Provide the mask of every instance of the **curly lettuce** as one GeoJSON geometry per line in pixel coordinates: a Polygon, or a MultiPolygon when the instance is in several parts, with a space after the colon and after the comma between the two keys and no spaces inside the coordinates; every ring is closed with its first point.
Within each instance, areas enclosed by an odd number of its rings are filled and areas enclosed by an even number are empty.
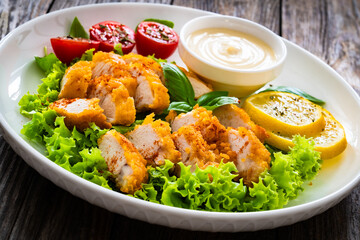
{"type": "Polygon", "coordinates": [[[48,108],[50,103],[57,100],[60,87],[60,82],[65,72],[66,66],[57,59],[55,55],[50,54],[42,58],[36,57],[35,59],[38,65],[45,73],[46,77],[42,79],[42,83],[38,88],[37,94],[27,94],[23,96],[19,102],[20,108],[20,113],[32,119],[24,125],[21,131],[22,134],[32,141],[39,143],[45,146],[47,157],[54,162],[65,169],[83,178],[106,188],[111,189],[109,185],[109,181],[111,174],[108,170],[107,165],[98,148],[97,140],[109,130],[103,130],[93,124],[83,132],[76,131],[76,128],[69,130],[64,123],[64,117],[58,116],[56,112],[48,108]]]}
{"type": "Polygon", "coordinates": [[[166,160],[165,165],[149,169],[149,182],[143,185],[142,189],[134,193],[134,197],[148,201],[178,207],[197,210],[216,211],[220,212],[259,211],[277,209],[284,207],[290,200],[296,198],[303,189],[302,186],[304,182],[313,178],[318,172],[320,168],[320,154],[314,150],[314,143],[303,137],[295,136],[293,140],[296,146],[287,155],[277,151],[273,155],[270,169],[262,173],[257,183],[253,183],[253,187],[248,187],[243,184],[241,178],[239,183],[232,180],[237,176],[232,173],[237,171],[235,165],[230,162],[225,164],[221,163],[218,167],[210,166],[202,170],[198,168],[193,172],[190,171],[190,166],[186,167],[181,163],[178,164],[181,170],[179,178],[173,174],[174,164],[166,160]]]}
{"type": "Polygon", "coordinates": [[[60,82],[64,74],[66,69],[66,65],[61,62],[53,53],[41,58],[36,56],[35,60],[40,69],[42,69],[46,75],[46,77],[42,79],[42,84],[39,85],[38,89],[36,94],[30,94],[29,92],[22,97],[19,102],[20,110],[21,114],[27,117],[32,117],[35,112],[41,112],[46,110],[50,103],[57,100],[60,88],[60,82]]]}

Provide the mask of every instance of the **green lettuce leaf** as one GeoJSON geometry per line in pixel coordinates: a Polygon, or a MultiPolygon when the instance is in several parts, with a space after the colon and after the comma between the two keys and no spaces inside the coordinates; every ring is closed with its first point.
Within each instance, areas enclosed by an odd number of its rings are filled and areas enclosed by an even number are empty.
{"type": "Polygon", "coordinates": [[[36,112],[41,112],[46,110],[50,103],[57,100],[60,88],[60,82],[64,74],[66,69],[66,65],[65,65],[58,60],[55,61],[51,58],[47,58],[50,54],[42,58],[38,58],[37,62],[41,61],[44,66],[46,61],[48,61],[48,65],[42,69],[48,73],[46,77],[42,79],[42,84],[39,85],[37,92],[37,94],[32,94],[28,93],[23,96],[18,103],[20,107],[20,113],[27,117],[31,117],[36,112]],[[52,64],[50,71],[46,68],[52,64]]]}
{"type": "Polygon", "coordinates": [[[143,188],[133,195],[138,198],[153,202],[161,203],[170,206],[201,210],[216,211],[239,211],[239,208],[246,195],[246,187],[241,183],[231,181],[236,176],[231,173],[237,169],[233,163],[220,164],[219,167],[210,166],[203,170],[197,168],[193,174],[190,170],[190,166],[184,166],[182,162],[178,164],[181,170],[178,178],[171,174],[174,164],[166,159],[165,165],[154,168],[150,168],[149,173],[149,183],[143,185],[143,188]]]}
{"type": "Polygon", "coordinates": [[[99,138],[109,130],[102,130],[93,123],[92,122],[91,126],[82,133],[76,130],[75,128],[71,131],[67,128],[64,121],[64,117],[57,116],[56,112],[52,110],[46,110],[46,111],[34,113],[32,119],[26,123],[21,131],[21,133],[31,140],[40,143],[45,144],[46,151],[46,155],[49,159],[65,169],[81,177],[104,187],[111,189],[108,183],[111,173],[108,171],[106,162],[102,156],[97,144],[97,139],[99,138]]]}
{"type": "Polygon", "coordinates": [[[173,174],[174,164],[166,159],[165,165],[149,169],[149,182],[143,185],[142,189],[134,193],[134,197],[152,202],[164,204],[170,206],[199,210],[229,212],[263,211],[281,208],[287,204],[289,200],[296,198],[303,189],[302,186],[305,180],[308,180],[320,170],[319,153],[314,150],[313,145],[309,139],[297,136],[294,139],[295,146],[290,154],[286,154],[272,151],[271,169],[262,173],[259,178],[258,182],[249,187],[243,185],[241,178],[239,183],[233,181],[235,176],[232,172],[237,172],[235,165],[229,162],[225,164],[221,163],[218,167],[210,166],[202,170],[198,168],[193,172],[190,171],[190,166],[185,166],[181,163],[178,164],[180,168],[180,175],[178,178],[173,174]]]}
{"type": "Polygon", "coordinates": [[[289,154],[296,161],[295,165],[295,169],[300,173],[301,178],[305,181],[312,180],[317,174],[321,167],[322,162],[320,156],[320,152],[314,151],[315,145],[314,141],[305,138],[298,135],[293,137],[293,142],[295,145],[291,150],[289,154]]]}

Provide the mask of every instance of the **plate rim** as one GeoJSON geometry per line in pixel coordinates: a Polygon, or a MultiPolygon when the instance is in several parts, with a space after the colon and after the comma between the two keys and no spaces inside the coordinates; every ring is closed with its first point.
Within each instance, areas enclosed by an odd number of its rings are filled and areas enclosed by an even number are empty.
{"type": "MultiPolygon", "coordinates": [[[[90,201],[73,192],[67,187],[61,186],[52,179],[43,175],[37,168],[28,163],[27,158],[33,158],[50,168],[60,176],[66,178],[70,181],[76,183],[80,183],[80,187],[89,190],[100,193],[112,198],[117,198],[128,203],[146,205],[153,211],[175,214],[179,216],[184,215],[198,218],[200,214],[202,218],[215,218],[218,220],[239,220],[245,220],[252,218],[255,220],[260,218],[265,219],[270,219],[276,217],[286,216],[290,214],[298,214],[309,208],[314,209],[318,208],[324,205],[329,205],[322,212],[331,207],[347,196],[347,195],[360,181],[360,172],[358,176],[338,190],[326,196],[316,200],[298,205],[280,209],[255,212],[214,212],[194,210],[174,207],[149,202],[131,197],[112,190],[106,189],[96,184],[86,180],[64,169],[50,160],[39,152],[27,141],[11,127],[5,119],[2,112],[0,112],[0,124],[6,140],[12,147],[29,165],[46,178],[58,186],[71,193],[81,198],[86,201],[90,201]],[[21,152],[26,152],[32,156],[23,157],[21,152]]],[[[62,9],[36,17],[20,25],[6,35],[0,42],[0,48],[7,42],[9,38],[30,24],[34,24],[44,18],[49,18],[67,11],[97,7],[101,5],[105,7],[115,5],[140,6],[151,6],[156,7],[175,8],[197,12],[203,14],[214,14],[214,13],[202,10],[180,6],[176,6],[158,3],[140,3],[112,3],[90,4],[62,9]]],[[[321,64],[335,76],[337,80],[341,80],[347,91],[349,91],[359,104],[360,100],[359,96],[346,80],[340,76],[340,74],[318,57],[305,49],[283,38],[286,45],[297,48],[311,57],[321,64]]],[[[106,208],[105,206],[92,203],[92,204],[106,208]]],[[[143,219],[138,218],[136,219],[147,221],[143,219]]],[[[282,224],[281,226],[288,224],[282,224]]]]}

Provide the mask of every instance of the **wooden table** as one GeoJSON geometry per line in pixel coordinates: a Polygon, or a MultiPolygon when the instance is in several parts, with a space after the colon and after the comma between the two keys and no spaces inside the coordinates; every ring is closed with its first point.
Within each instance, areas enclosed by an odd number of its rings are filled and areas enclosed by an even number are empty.
{"type": "MultiPolygon", "coordinates": [[[[194,232],[158,226],[135,220],[116,214],[90,204],[83,200],[73,196],[41,176],[24,162],[0,136],[0,239],[93,239],[128,239],[146,237],[153,239],[220,239],[245,238],[252,239],[360,239],[360,186],[356,187],[351,194],[337,205],[324,213],[305,221],[276,229],[255,232],[237,233],[216,233],[194,232]]],[[[226,1],[216,0],[212,1],[180,0],[160,0],[158,1],[143,1],[183,6],[201,9],[218,13],[246,18],[264,25],[283,37],[301,46],[321,58],[342,75],[349,84],[360,94],[360,0],[327,1],[323,0],[237,0],[226,1]]],[[[2,38],[13,29],[35,17],[54,11],[74,6],[109,1],[105,0],[22,0],[15,1],[1,0],[0,7],[0,37],[2,38]]]]}

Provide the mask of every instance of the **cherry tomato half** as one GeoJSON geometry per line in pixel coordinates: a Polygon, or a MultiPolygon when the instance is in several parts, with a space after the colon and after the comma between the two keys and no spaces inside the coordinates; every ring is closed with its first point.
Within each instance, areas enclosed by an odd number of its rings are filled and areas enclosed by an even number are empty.
{"type": "Polygon", "coordinates": [[[165,25],[155,22],[141,22],[138,26],[135,36],[137,52],[142,55],[146,56],[155,54],[155,57],[165,59],[172,55],[176,49],[179,41],[179,38],[176,32],[171,28],[165,25]]]}
{"type": "Polygon", "coordinates": [[[118,22],[112,21],[105,21],[94,25],[89,29],[90,35],[90,39],[100,41],[100,45],[99,50],[107,52],[113,51],[116,44],[121,43],[122,47],[122,50],[124,54],[131,52],[135,45],[135,35],[134,31],[127,26],[118,22]]]}
{"type": "Polygon", "coordinates": [[[80,58],[85,51],[94,48],[96,52],[97,48],[98,49],[100,42],[82,38],[73,38],[63,37],[59,37],[57,38],[52,38],[50,39],[52,47],[56,56],[58,57],[58,59],[64,63],[68,64],[75,58],[80,58]]]}

